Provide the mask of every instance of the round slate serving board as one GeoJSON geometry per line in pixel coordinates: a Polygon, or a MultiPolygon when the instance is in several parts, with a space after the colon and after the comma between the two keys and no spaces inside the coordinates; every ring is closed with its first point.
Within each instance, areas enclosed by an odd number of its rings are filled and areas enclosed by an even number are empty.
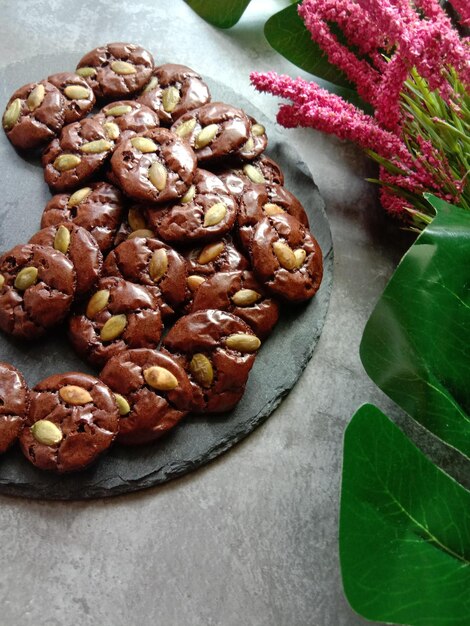
{"type": "MultiPolygon", "coordinates": [[[[227,414],[207,416],[189,416],[165,438],[154,444],[131,448],[116,445],[94,466],[82,472],[61,476],[37,470],[25,460],[17,446],[0,458],[0,493],[34,498],[55,499],[81,499],[108,496],[138,490],[164,482],[191,471],[222,454],[247,435],[268,417],[295,384],[310,359],[321,332],[328,307],[332,284],[333,254],[331,235],[322,200],[309,172],[296,152],[276,130],[275,125],[249,103],[249,85],[245,98],[222,84],[208,81],[214,100],[221,100],[242,107],[266,127],[269,139],[267,154],[280,164],[286,176],[285,186],[300,199],[308,213],[312,231],[319,242],[324,255],[324,278],[319,292],[306,306],[283,306],[281,318],[271,337],[262,346],[250,375],[245,394],[235,410],[227,414]]],[[[0,139],[0,160],[2,176],[2,200],[0,204],[0,253],[26,241],[38,230],[42,211],[51,194],[44,182],[39,160],[20,158],[1,132],[0,139]]],[[[20,343],[0,334],[0,360],[12,363],[23,372],[30,387],[50,374],[75,370],[97,374],[76,356],[67,341],[64,329],[58,328],[48,336],[36,342],[20,343]]],[[[76,55],[40,56],[8,66],[0,72],[0,109],[2,113],[12,92],[21,85],[43,78],[50,74],[74,68],[82,53],[76,55]]]]}

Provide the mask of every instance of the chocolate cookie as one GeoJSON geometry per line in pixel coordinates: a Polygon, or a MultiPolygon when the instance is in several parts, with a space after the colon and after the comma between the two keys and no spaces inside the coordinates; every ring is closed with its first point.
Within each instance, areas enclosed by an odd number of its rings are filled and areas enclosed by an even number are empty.
{"type": "Polygon", "coordinates": [[[44,177],[46,182],[52,190],[60,192],[73,190],[86,183],[99,172],[110,156],[114,148],[115,143],[104,126],[103,118],[95,116],[68,125],[63,128],[59,138],[53,140],[43,153],[42,162],[44,169],[44,177]]]}
{"type": "Polygon", "coordinates": [[[66,104],[65,99],[57,88],[48,81],[43,80],[37,83],[29,83],[15,91],[8,102],[2,120],[3,129],[11,143],[20,150],[28,150],[41,147],[54,138],[64,125],[66,104]]]}
{"type": "Polygon", "coordinates": [[[211,102],[181,116],[170,129],[184,139],[193,147],[199,163],[223,159],[234,153],[249,140],[250,122],[246,114],[239,108],[220,102],[211,102]]]}
{"type": "Polygon", "coordinates": [[[193,151],[186,142],[167,129],[157,128],[146,133],[121,142],[112,157],[111,163],[114,176],[125,193],[130,197],[137,200],[149,202],[165,202],[180,198],[186,193],[193,179],[196,168],[196,159],[193,151]]]}
{"type": "Polygon", "coordinates": [[[267,146],[268,142],[265,127],[257,122],[253,117],[249,116],[250,126],[249,133],[249,137],[246,143],[237,151],[235,156],[245,161],[251,161],[263,153],[267,146]]]}
{"type": "Polygon", "coordinates": [[[201,169],[197,169],[191,186],[183,198],[175,204],[146,209],[146,217],[151,229],[155,230],[158,236],[167,242],[187,245],[193,242],[207,242],[221,237],[230,231],[234,225],[238,207],[237,203],[224,184],[216,175],[201,169]]]}
{"type": "Polygon", "coordinates": [[[246,187],[240,198],[239,212],[237,216],[238,234],[241,243],[244,250],[249,251],[250,245],[254,230],[260,220],[267,216],[287,213],[293,216],[306,227],[309,227],[308,218],[304,208],[298,199],[285,188],[279,185],[266,183],[267,184],[253,184],[246,187]]]}
{"type": "Polygon", "coordinates": [[[251,255],[255,273],[271,292],[291,302],[301,302],[313,297],[320,285],[323,271],[322,252],[317,242],[309,232],[299,221],[288,213],[263,218],[256,227],[251,244],[251,255]]]}
{"type": "Polygon", "coordinates": [[[155,68],[152,77],[137,100],[149,107],[159,115],[162,125],[169,126],[182,115],[209,102],[211,98],[209,90],[199,74],[187,66],[176,64],[165,64],[155,68]]]}
{"type": "Polygon", "coordinates": [[[124,202],[121,192],[113,185],[103,182],[98,182],[78,190],[72,194],[57,194],[49,201],[44,210],[41,220],[41,229],[53,225],[57,225],[63,222],[71,222],[84,228],[91,233],[97,242],[101,251],[105,252],[113,246],[114,238],[121,221],[123,213],[124,202]]]}
{"type": "Polygon", "coordinates": [[[65,102],[65,107],[64,111],[65,117],[65,124],[69,124],[80,120],[90,113],[95,103],[95,97],[92,90],[83,78],[74,73],[63,72],[49,76],[47,80],[57,88],[63,95],[65,102]]]}
{"type": "Polygon", "coordinates": [[[184,258],[170,247],[156,239],[135,237],[122,243],[108,254],[103,269],[103,276],[117,276],[134,283],[144,285],[155,297],[161,308],[162,315],[166,317],[172,314],[181,307],[187,297],[187,266],[184,258]]]}
{"type": "Polygon", "coordinates": [[[151,53],[139,46],[127,43],[117,42],[96,48],[85,55],[78,63],[76,73],[85,79],[94,92],[97,98],[114,99],[122,99],[141,90],[150,78],[154,65],[154,61],[151,53]]]}
{"type": "Polygon", "coordinates": [[[97,378],[83,373],[70,372],[51,376],[38,383],[31,392],[31,401],[28,419],[20,437],[20,445],[27,459],[40,469],[55,471],[61,473],[80,470],[88,466],[107,450],[115,438],[119,427],[119,413],[115,399],[109,388],[97,378]]]}
{"type": "Polygon", "coordinates": [[[257,280],[251,271],[238,271],[236,272],[221,272],[207,278],[199,287],[194,296],[191,312],[207,309],[215,309],[229,312],[239,317],[249,325],[257,336],[263,339],[267,337],[279,319],[279,306],[275,299],[269,295],[257,280]]]}
{"type": "Polygon", "coordinates": [[[187,371],[193,388],[193,397],[192,410],[196,412],[218,413],[232,409],[242,396],[260,342],[249,326],[239,318],[227,312],[214,310],[203,310],[180,318],[165,337],[163,345],[187,371]]]}
{"type": "Polygon", "coordinates": [[[103,258],[95,239],[87,230],[70,222],[57,225],[50,226],[39,231],[31,239],[28,243],[51,247],[65,254],[73,264],[77,278],[76,289],[76,296],[82,296],[91,290],[98,279],[100,274],[103,258]]]}
{"type": "Polygon", "coordinates": [[[31,339],[44,334],[46,330],[61,322],[70,309],[75,291],[76,277],[72,262],[61,252],[52,248],[31,244],[23,244],[16,247],[0,256],[0,330],[22,339],[31,339]]]}
{"type": "Polygon", "coordinates": [[[147,349],[127,350],[109,360],[99,376],[112,390],[116,395],[120,411],[120,427],[117,441],[125,445],[142,444],[156,440],[173,428],[187,413],[191,405],[192,397],[192,389],[186,372],[169,354],[147,349]]]}
{"type": "Polygon", "coordinates": [[[136,101],[128,100],[120,100],[122,101],[113,102],[102,108],[98,116],[104,116],[104,125],[107,131],[117,143],[132,136],[143,133],[150,129],[158,127],[160,123],[158,115],[148,107],[136,101]]]}
{"type": "Polygon", "coordinates": [[[116,277],[101,278],[96,286],[96,290],[86,305],[81,308],[82,312],[72,316],[69,321],[69,337],[74,348],[80,356],[94,365],[102,367],[109,358],[129,348],[157,348],[162,332],[161,314],[155,297],[144,287],[116,277]]]}
{"type": "Polygon", "coordinates": [[[223,180],[230,192],[238,199],[245,189],[253,184],[263,184],[268,183],[284,185],[284,176],[280,167],[276,162],[265,155],[261,155],[249,163],[242,166],[234,166],[227,168],[226,165],[219,168],[214,168],[215,173],[223,180]]]}
{"type": "Polygon", "coordinates": [[[0,362],[0,453],[5,452],[16,440],[23,427],[27,414],[29,406],[29,390],[23,376],[16,368],[9,364],[4,362],[0,362]]]}

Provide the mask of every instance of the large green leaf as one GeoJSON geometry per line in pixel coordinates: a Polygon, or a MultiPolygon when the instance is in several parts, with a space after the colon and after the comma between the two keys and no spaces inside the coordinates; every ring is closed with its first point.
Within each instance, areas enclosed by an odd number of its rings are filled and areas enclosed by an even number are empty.
{"type": "Polygon", "coordinates": [[[368,619],[417,626],[468,626],[470,622],[470,493],[427,459],[385,415],[372,405],[364,405],[352,419],[345,434],[340,520],[340,559],[345,593],[353,609],[368,619]]]}
{"type": "Polygon", "coordinates": [[[449,445],[470,458],[470,213],[427,194],[428,199],[437,211],[437,216],[423,232],[404,257],[382,295],[365,328],[360,350],[362,361],[368,374],[381,389],[423,426],[449,445]]]}
{"type": "Polygon", "coordinates": [[[229,28],[235,25],[240,19],[251,0],[185,0],[189,6],[203,18],[210,23],[220,28],[229,28]]]}
{"type": "Polygon", "coordinates": [[[337,67],[330,63],[320,47],[312,40],[309,32],[297,12],[297,3],[287,7],[269,18],[265,25],[264,33],[270,45],[283,56],[303,70],[312,74],[326,81],[325,88],[364,109],[368,108],[357,94],[354,87],[337,67]]]}

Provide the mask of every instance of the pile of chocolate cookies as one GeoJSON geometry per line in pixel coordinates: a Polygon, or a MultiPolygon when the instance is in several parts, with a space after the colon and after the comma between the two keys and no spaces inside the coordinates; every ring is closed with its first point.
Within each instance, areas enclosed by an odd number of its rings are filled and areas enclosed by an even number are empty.
{"type": "Polygon", "coordinates": [[[98,377],[76,372],[52,375],[29,391],[21,373],[10,364],[0,362],[0,453],[18,439],[25,456],[39,468],[61,472],[80,470],[92,462],[116,440],[125,445],[144,444],[161,437],[189,413],[217,413],[229,411],[240,400],[259,347],[278,321],[280,303],[302,303],[317,293],[322,277],[322,253],[310,230],[304,207],[284,186],[282,169],[263,153],[268,143],[264,126],[235,106],[211,100],[209,89],[197,72],[183,65],[167,64],[155,67],[151,53],[137,45],[115,42],[86,53],[73,73],[61,73],[19,88],[9,100],[2,121],[6,136],[19,151],[41,151],[45,180],[54,195],[43,210],[41,229],[26,243],[17,246],[0,256],[0,330],[22,340],[33,340],[67,320],[69,339],[79,356],[102,371],[98,377]]]}

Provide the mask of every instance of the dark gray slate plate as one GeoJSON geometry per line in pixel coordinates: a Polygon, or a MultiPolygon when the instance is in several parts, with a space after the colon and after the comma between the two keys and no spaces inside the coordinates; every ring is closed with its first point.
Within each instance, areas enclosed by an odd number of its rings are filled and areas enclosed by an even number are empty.
{"type": "MultiPolygon", "coordinates": [[[[146,488],[166,481],[191,471],[220,455],[246,436],[269,416],[295,384],[310,359],[323,327],[331,292],[333,268],[333,253],[331,235],[322,200],[309,172],[294,149],[278,133],[274,125],[245,98],[220,83],[210,83],[214,99],[223,100],[240,106],[266,126],[270,142],[267,154],[280,163],[286,175],[286,187],[298,197],[307,209],[312,229],[323,250],[325,267],[323,283],[315,298],[305,307],[284,307],[281,319],[273,334],[261,349],[251,373],[244,397],[235,410],[228,414],[208,417],[202,416],[188,418],[166,438],[155,444],[136,448],[115,447],[93,467],[75,475],[59,476],[37,470],[26,461],[16,446],[0,459],[0,493],[46,499],[79,499],[109,496],[146,488]]],[[[37,159],[23,160],[0,133],[0,160],[2,175],[2,201],[0,205],[0,251],[4,251],[21,242],[26,242],[39,227],[40,214],[51,195],[42,179],[42,170],[37,159]]],[[[34,343],[21,344],[4,335],[0,335],[0,360],[12,363],[22,371],[31,386],[53,373],[77,370],[95,373],[78,359],[68,344],[63,328],[58,328],[50,336],[34,343]]],[[[10,94],[21,85],[74,66],[81,54],[60,57],[42,56],[9,66],[0,72],[0,111],[3,111],[10,94]]]]}

